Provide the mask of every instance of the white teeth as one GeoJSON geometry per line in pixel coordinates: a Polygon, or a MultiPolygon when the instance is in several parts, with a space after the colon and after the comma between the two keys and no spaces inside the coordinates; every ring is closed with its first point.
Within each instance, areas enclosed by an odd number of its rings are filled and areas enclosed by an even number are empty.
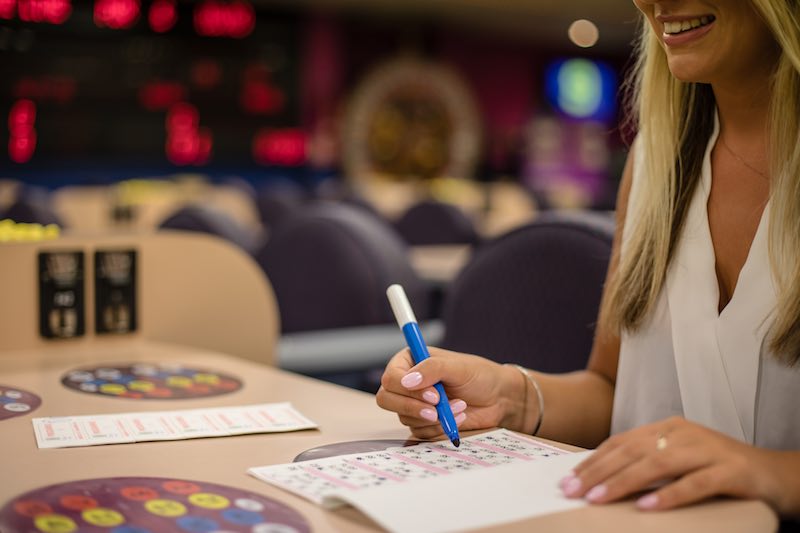
{"type": "Polygon", "coordinates": [[[675,34],[709,24],[714,19],[708,16],[701,17],[682,21],[670,22],[664,22],[664,33],[669,34],[675,34]]]}

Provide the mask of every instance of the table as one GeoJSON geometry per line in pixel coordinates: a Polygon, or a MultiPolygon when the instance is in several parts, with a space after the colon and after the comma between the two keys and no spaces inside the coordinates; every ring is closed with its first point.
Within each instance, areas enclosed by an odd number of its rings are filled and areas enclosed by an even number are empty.
{"type": "MultiPolygon", "coordinates": [[[[0,353],[0,384],[12,385],[41,395],[43,404],[29,415],[0,421],[2,439],[0,505],[29,490],[55,483],[98,477],[135,476],[170,477],[216,483],[254,492],[286,504],[303,514],[314,531],[376,532],[375,524],[355,509],[347,508],[331,512],[247,475],[247,467],[289,462],[300,452],[329,443],[360,440],[409,438],[407,430],[400,426],[394,415],[378,408],[372,395],[315,380],[229,356],[176,345],[139,341],[124,343],[99,343],[89,348],[73,346],[0,353]],[[45,450],[37,449],[30,417],[77,415],[238,405],[290,401],[302,413],[319,424],[319,430],[232,437],[45,450]],[[66,372],[80,366],[131,362],[175,362],[190,366],[212,369],[239,377],[245,382],[241,390],[227,395],[191,400],[128,400],[81,393],[62,386],[59,380],[66,372]]],[[[502,531],[592,531],[609,532],[632,531],[731,532],[776,531],[777,517],[762,502],[729,500],[710,502],[667,513],[644,513],[636,511],[632,502],[586,508],[501,526],[502,531]]]]}
{"type": "Polygon", "coordinates": [[[422,245],[409,247],[409,258],[413,268],[421,278],[436,285],[445,286],[454,279],[469,260],[472,250],[472,246],[461,244],[452,245],[422,245]]]}

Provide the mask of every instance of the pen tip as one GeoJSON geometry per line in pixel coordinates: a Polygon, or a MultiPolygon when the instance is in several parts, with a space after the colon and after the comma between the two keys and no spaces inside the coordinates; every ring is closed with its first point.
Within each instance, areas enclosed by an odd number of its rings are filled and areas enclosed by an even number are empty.
{"type": "Polygon", "coordinates": [[[458,448],[460,445],[460,439],[458,438],[456,438],[452,440],[452,442],[454,445],[454,446],[458,448]]]}

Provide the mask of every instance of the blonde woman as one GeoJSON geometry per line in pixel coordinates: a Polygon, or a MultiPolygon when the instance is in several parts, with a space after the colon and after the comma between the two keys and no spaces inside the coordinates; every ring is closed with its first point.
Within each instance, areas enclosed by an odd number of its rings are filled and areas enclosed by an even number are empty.
{"type": "Polygon", "coordinates": [[[797,0],[634,0],[643,16],[637,68],[630,82],[639,134],[630,152],[618,198],[618,230],[596,337],[587,370],[559,376],[524,371],[475,356],[432,349],[432,358],[414,367],[406,350],[397,354],[387,366],[377,398],[380,407],[396,412],[417,438],[436,438],[442,434],[432,405],[439,401],[432,384],[443,381],[459,426],[464,430],[501,426],[598,449],[560,485],[565,494],[598,503],[614,501],[665,481],[636,501],[642,510],[665,510],[717,495],[762,499],[784,516],[800,516],[800,348],[800,7],[797,0]]]}

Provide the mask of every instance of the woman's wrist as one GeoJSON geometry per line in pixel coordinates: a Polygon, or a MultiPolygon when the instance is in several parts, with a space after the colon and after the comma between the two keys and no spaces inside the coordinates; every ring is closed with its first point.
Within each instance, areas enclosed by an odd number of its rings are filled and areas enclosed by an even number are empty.
{"type": "Polygon", "coordinates": [[[504,364],[503,368],[506,372],[505,386],[503,387],[505,402],[505,415],[501,421],[500,426],[531,435],[537,432],[541,424],[542,415],[541,406],[541,393],[538,385],[527,369],[515,364],[504,364]]]}
{"type": "Polygon", "coordinates": [[[758,466],[757,471],[763,478],[760,482],[755,480],[754,484],[761,497],[782,516],[795,519],[800,518],[800,451],[771,450],[755,448],[751,452],[756,456],[750,458],[750,463],[758,466]]]}

